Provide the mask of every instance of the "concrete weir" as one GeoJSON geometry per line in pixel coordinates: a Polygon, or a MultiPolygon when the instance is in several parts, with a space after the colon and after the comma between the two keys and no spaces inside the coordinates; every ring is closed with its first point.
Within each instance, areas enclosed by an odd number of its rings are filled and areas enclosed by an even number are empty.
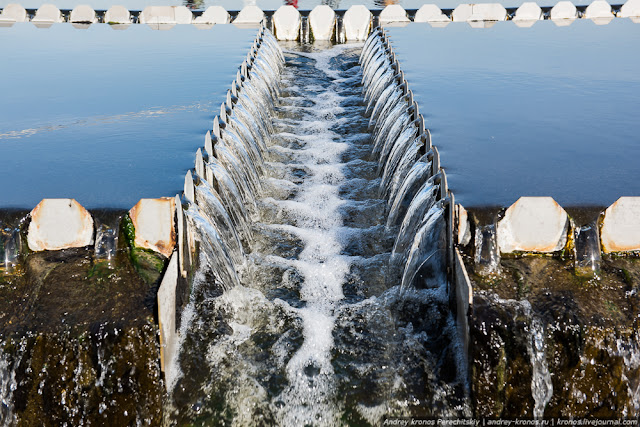
{"type": "MultiPolygon", "coordinates": [[[[231,135],[248,135],[267,148],[261,136],[271,125],[259,102],[274,101],[280,93],[272,80],[278,78],[285,59],[276,41],[364,41],[359,61],[364,96],[380,183],[379,191],[388,201],[386,229],[399,229],[388,267],[401,269],[401,292],[420,286],[434,291],[430,298],[443,298],[454,319],[460,345],[457,363],[466,367],[476,417],[508,417],[629,416],[640,416],[639,307],[640,266],[635,262],[640,250],[640,197],[622,197],[610,206],[585,211],[557,203],[552,197],[521,197],[510,206],[488,209],[468,208],[456,203],[455,193],[449,189],[446,165],[421,113],[426,106],[418,106],[385,27],[425,21],[435,27],[461,21],[483,29],[499,21],[514,20],[518,26],[529,26],[542,19],[552,19],[559,27],[584,17],[603,24],[616,17],[640,18],[639,0],[630,0],[618,10],[602,0],[596,0],[582,12],[566,0],[544,10],[535,3],[527,2],[514,11],[496,3],[462,4],[449,12],[429,4],[410,12],[398,5],[388,6],[375,16],[364,5],[337,12],[326,6],[318,6],[307,15],[287,5],[270,14],[253,5],[231,13],[216,5],[196,14],[183,6],[149,6],[134,17],[127,9],[115,6],[102,14],[87,6],[78,6],[66,15],[53,5],[43,5],[30,20],[40,26],[66,21],[86,25],[102,21],[112,24],[144,23],[160,30],[179,24],[259,26],[256,37],[200,147],[195,154],[195,166],[185,174],[183,192],[173,197],[143,199],[111,224],[102,214],[90,212],[73,199],[44,199],[8,233],[2,230],[0,272],[11,272],[32,252],[41,257],[24,268],[34,271],[57,256],[53,251],[93,250],[96,259],[108,261],[123,250],[122,236],[135,269],[156,294],[159,364],[165,378],[162,386],[170,393],[181,374],[177,359],[181,347],[188,338],[182,331],[191,314],[186,307],[188,296],[203,274],[198,267],[209,262],[215,277],[206,277],[225,291],[240,285],[234,265],[245,258],[244,251],[254,218],[244,209],[257,201],[251,196],[261,184],[258,172],[265,162],[261,150],[229,143],[231,135]],[[605,409],[588,400],[584,391],[603,396],[610,385],[615,391],[604,396],[605,409]],[[231,117],[253,117],[246,127],[231,121],[231,117]],[[241,174],[247,177],[239,187],[234,180],[241,174]],[[202,239],[203,230],[209,232],[212,239],[202,239]],[[208,250],[220,256],[206,258],[208,250]],[[603,300],[597,308],[594,295],[603,300]],[[443,282],[445,292],[436,289],[443,282]]],[[[29,13],[17,4],[3,8],[0,24],[28,21],[29,13]]],[[[105,368],[104,353],[85,351],[87,360],[98,358],[105,368]]],[[[318,309],[312,316],[322,317],[325,326],[336,319],[318,309]]],[[[230,340],[248,340],[237,332],[231,324],[230,340]]],[[[135,344],[154,334],[149,325],[135,344]]],[[[298,313],[309,307],[284,307],[298,313]]],[[[306,237],[317,229],[297,230],[306,237]]],[[[310,363],[304,372],[321,369],[310,363]]],[[[89,274],[101,275],[98,266],[89,274]]],[[[288,394],[300,391],[292,385],[288,394]]],[[[299,203],[286,199],[282,205],[299,203]]]]}

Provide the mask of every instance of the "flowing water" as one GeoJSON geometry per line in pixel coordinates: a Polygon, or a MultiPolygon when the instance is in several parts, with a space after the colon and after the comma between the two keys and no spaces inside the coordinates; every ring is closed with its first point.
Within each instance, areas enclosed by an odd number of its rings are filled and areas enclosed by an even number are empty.
{"type": "MultiPolygon", "coordinates": [[[[290,45],[282,58],[276,43],[267,32],[254,62],[239,74],[211,134],[207,134],[193,200],[186,200],[187,233],[199,251],[189,302],[183,310],[179,328],[180,352],[167,374],[170,402],[165,421],[169,423],[244,425],[318,425],[375,424],[390,416],[469,416],[467,381],[453,318],[448,305],[447,280],[444,268],[444,201],[438,201],[437,181],[423,171],[431,167],[420,134],[401,90],[381,95],[383,87],[373,88],[363,97],[363,73],[359,64],[360,45],[327,46],[290,45]]],[[[369,69],[386,68],[385,57],[377,56],[369,69]]],[[[364,82],[373,80],[365,73],[364,82]]]]}
{"type": "Polygon", "coordinates": [[[530,326],[530,332],[531,336],[527,348],[531,359],[532,375],[531,389],[535,404],[533,412],[535,419],[539,420],[543,418],[544,414],[544,410],[551,398],[553,393],[553,388],[550,371],[546,360],[545,333],[544,327],[539,319],[532,318],[530,326]]]}

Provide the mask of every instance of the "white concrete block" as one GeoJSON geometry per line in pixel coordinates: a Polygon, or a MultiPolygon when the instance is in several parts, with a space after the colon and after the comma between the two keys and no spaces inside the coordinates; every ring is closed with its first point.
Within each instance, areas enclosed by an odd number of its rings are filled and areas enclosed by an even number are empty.
{"type": "Polygon", "coordinates": [[[472,8],[472,15],[468,20],[475,21],[505,21],[508,15],[505,7],[498,3],[483,3],[479,4],[474,4],[472,8]]]}
{"type": "Polygon", "coordinates": [[[525,2],[518,8],[512,21],[523,21],[534,22],[543,19],[543,14],[542,10],[538,4],[534,2],[525,2]]]}
{"type": "Polygon", "coordinates": [[[174,12],[175,22],[180,25],[187,25],[193,23],[193,15],[191,11],[185,6],[172,6],[174,12]]]}
{"type": "Polygon", "coordinates": [[[401,6],[397,4],[392,4],[386,6],[382,11],[379,16],[380,25],[386,25],[384,24],[403,22],[407,23],[410,22],[405,9],[401,6]]]}
{"type": "MultiPolygon", "coordinates": [[[[176,291],[178,279],[178,255],[173,253],[164,275],[157,294],[160,347],[160,354],[161,370],[165,373],[171,366],[176,354],[178,338],[176,331],[176,291]]],[[[165,383],[169,386],[168,382],[165,383]]]]}
{"type": "Polygon", "coordinates": [[[3,9],[0,15],[0,22],[8,22],[12,23],[17,22],[24,22],[28,21],[28,16],[25,8],[18,4],[7,4],[3,9]]]}
{"type": "Polygon", "coordinates": [[[495,3],[482,3],[478,4],[461,4],[453,10],[453,21],[458,22],[492,21],[504,21],[507,17],[507,11],[501,4],[495,3]]]}
{"type": "Polygon", "coordinates": [[[171,6],[148,6],[138,15],[139,23],[144,24],[175,23],[175,17],[173,9],[171,6]]]}
{"type": "Polygon", "coordinates": [[[414,22],[449,22],[450,20],[448,16],[444,14],[438,6],[434,4],[424,4],[418,10],[414,18],[414,22]]]}
{"type": "Polygon", "coordinates": [[[352,41],[350,40],[360,41],[365,40],[368,36],[371,25],[372,14],[364,5],[353,5],[344,13],[343,22],[346,39],[352,41]]]}
{"type": "Polygon", "coordinates": [[[278,40],[285,40],[289,41],[296,40],[299,38],[301,23],[301,19],[300,14],[296,8],[290,5],[283,5],[277,9],[273,16],[275,35],[278,40]]]}
{"type": "Polygon", "coordinates": [[[332,8],[327,5],[318,5],[313,9],[309,15],[309,23],[314,40],[330,40],[333,35],[335,27],[335,13],[332,8]]]}
{"type": "Polygon", "coordinates": [[[88,211],[73,199],[43,199],[31,212],[31,221],[28,228],[27,242],[30,249],[34,251],[57,250],[75,247],[83,247],[92,244],[94,231],[92,218],[88,211]]]}
{"type": "Polygon", "coordinates": [[[176,241],[176,236],[174,224],[175,202],[174,198],[170,197],[165,197],[154,199],[142,199],[128,212],[135,228],[135,239],[134,243],[136,247],[150,249],[163,255],[168,258],[173,251],[176,241]]]}
{"type": "Polygon", "coordinates": [[[585,11],[584,18],[588,19],[603,18],[613,18],[613,14],[611,5],[607,2],[603,0],[595,0],[587,7],[585,11]]]}
{"type": "Polygon", "coordinates": [[[577,17],[577,8],[569,1],[560,1],[552,8],[550,14],[550,18],[555,21],[565,20],[569,20],[574,21],[577,17]]]}
{"type": "Polygon", "coordinates": [[[193,181],[193,177],[191,171],[188,171],[186,175],[185,174],[184,191],[183,189],[184,193],[186,199],[190,202],[195,202],[195,186],[193,181]]]}
{"type": "Polygon", "coordinates": [[[194,24],[228,24],[230,21],[230,16],[228,12],[221,6],[210,6],[204,11],[202,15],[194,19],[194,24]]]}
{"type": "Polygon", "coordinates": [[[262,10],[258,7],[254,5],[247,5],[242,9],[232,23],[237,24],[252,25],[261,23],[264,18],[264,14],[262,10]]]}
{"type": "Polygon", "coordinates": [[[473,13],[473,4],[459,4],[453,11],[452,16],[452,20],[455,22],[467,22],[473,13]]]}
{"type": "Polygon", "coordinates": [[[75,23],[94,23],[98,22],[95,11],[90,6],[86,5],[80,5],[75,7],[72,11],[70,15],[70,22],[75,23]]]}
{"type": "Polygon", "coordinates": [[[131,24],[131,16],[129,10],[123,6],[119,5],[115,5],[108,9],[105,15],[104,22],[110,24],[131,24]]]}
{"type": "Polygon", "coordinates": [[[640,0],[628,0],[621,8],[618,14],[619,17],[627,18],[631,18],[640,17],[640,0]]]}
{"type": "Polygon", "coordinates": [[[51,4],[44,4],[37,10],[35,15],[31,22],[36,23],[41,23],[45,24],[56,23],[60,23],[64,21],[61,11],[55,6],[51,4]]]}
{"type": "Polygon", "coordinates": [[[561,250],[567,244],[567,235],[569,223],[567,213],[550,197],[522,197],[508,208],[503,219],[498,222],[498,245],[502,253],[508,253],[516,251],[549,253],[561,250]]]}
{"type": "Polygon", "coordinates": [[[605,211],[601,229],[601,238],[602,248],[605,253],[617,252],[636,251],[640,250],[640,197],[621,197],[605,211]]]}
{"type": "MultiPolygon", "coordinates": [[[[192,12],[184,6],[148,6],[139,14],[139,22],[143,24],[191,24],[193,19],[192,12]]],[[[165,29],[166,27],[159,28],[156,29],[165,29]]]]}

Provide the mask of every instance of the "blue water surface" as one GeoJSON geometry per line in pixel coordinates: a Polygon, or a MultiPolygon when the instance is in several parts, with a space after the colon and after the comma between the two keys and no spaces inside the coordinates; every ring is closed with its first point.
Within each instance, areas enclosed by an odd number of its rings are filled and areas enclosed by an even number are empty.
{"type": "Polygon", "coordinates": [[[457,201],[468,207],[509,205],[522,196],[551,196],[564,206],[607,206],[621,196],[640,196],[640,54],[640,26],[627,19],[615,19],[609,25],[599,26],[588,20],[578,20],[568,27],[559,27],[550,21],[541,21],[529,28],[519,28],[512,22],[504,22],[487,29],[475,29],[464,23],[453,23],[444,28],[433,28],[427,24],[411,24],[404,28],[392,28],[388,30],[402,68],[429,127],[457,201]]]}
{"type": "Polygon", "coordinates": [[[220,106],[230,85],[256,34],[256,29],[239,29],[232,25],[220,25],[208,30],[199,30],[189,25],[177,26],[169,31],[155,31],[144,25],[133,25],[125,31],[117,31],[104,24],[80,31],[69,24],[59,24],[43,30],[27,23],[0,29],[2,60],[0,87],[0,208],[32,208],[43,198],[66,197],[75,198],[87,208],[130,208],[142,197],[172,196],[181,191],[186,171],[193,166],[196,149],[203,145],[204,136],[220,106]]]}

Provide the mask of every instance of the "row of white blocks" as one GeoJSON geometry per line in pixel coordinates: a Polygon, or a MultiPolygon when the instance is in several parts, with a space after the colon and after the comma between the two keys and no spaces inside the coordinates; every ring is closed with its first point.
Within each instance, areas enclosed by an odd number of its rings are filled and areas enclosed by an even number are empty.
{"type": "MultiPolygon", "coordinates": [[[[520,26],[532,26],[536,21],[546,19],[542,9],[536,2],[524,2],[516,11],[514,15],[510,16],[505,7],[498,3],[461,4],[454,9],[450,17],[443,13],[441,9],[432,4],[423,5],[416,13],[413,22],[427,22],[437,26],[442,26],[452,22],[467,22],[474,26],[484,27],[473,23],[489,23],[511,19],[520,26]]],[[[615,16],[611,5],[604,0],[595,0],[588,6],[582,16],[578,11],[576,6],[569,1],[563,0],[552,7],[548,17],[558,25],[567,25],[579,18],[591,19],[598,23],[608,23],[615,17],[630,18],[635,22],[640,21],[640,0],[628,0],[615,16]]],[[[400,5],[393,5],[386,8],[380,15],[380,24],[402,22],[408,22],[405,11],[404,20],[400,5]],[[392,13],[386,14],[387,9],[392,7],[396,10],[392,13]]]]}
{"type": "MultiPolygon", "coordinates": [[[[571,224],[567,213],[552,197],[522,197],[506,210],[502,218],[497,224],[497,243],[501,253],[525,252],[550,253],[562,250],[567,244],[571,224]]],[[[640,251],[640,197],[621,197],[601,214],[599,226],[601,250],[605,253],[620,253],[640,251]]],[[[469,231],[470,227],[468,215],[462,206],[458,206],[457,211],[458,224],[457,237],[458,243],[465,245],[470,241],[469,231]]]]}
{"type": "MultiPolygon", "coordinates": [[[[467,22],[476,27],[490,26],[484,24],[511,19],[521,26],[529,26],[545,17],[541,7],[532,1],[521,5],[511,18],[505,7],[498,3],[459,4],[448,17],[436,4],[425,4],[419,8],[413,18],[413,22],[427,22],[435,26],[443,26],[451,22],[467,22]]],[[[196,18],[186,6],[147,6],[138,17],[138,22],[161,28],[169,28],[177,24],[194,24],[209,27],[216,24],[226,24],[232,21],[229,13],[222,6],[211,6],[196,18]]],[[[640,0],[628,0],[615,15],[610,4],[603,0],[595,0],[588,6],[583,14],[579,13],[575,5],[569,1],[563,0],[552,7],[548,17],[559,25],[568,25],[578,18],[592,19],[597,23],[607,23],[615,17],[630,18],[635,22],[640,22],[640,0]]],[[[372,26],[373,15],[364,5],[354,5],[347,10],[342,19],[346,40],[365,40],[372,26]]],[[[281,6],[273,15],[274,29],[278,40],[295,40],[299,37],[302,20],[299,11],[292,6],[281,6]]],[[[310,12],[308,20],[312,35],[315,40],[328,40],[332,38],[335,30],[336,14],[328,5],[319,5],[310,12]]],[[[380,25],[400,25],[411,22],[406,10],[398,4],[386,6],[378,17],[380,25]]],[[[44,26],[65,21],[61,10],[50,3],[40,6],[31,22],[44,26]]],[[[232,22],[238,25],[259,25],[265,18],[264,12],[254,4],[243,8],[232,22]]],[[[18,4],[8,4],[0,14],[0,24],[9,24],[29,21],[29,16],[25,8],[18,4]]],[[[79,5],[70,12],[69,22],[80,24],[92,24],[98,22],[96,12],[89,6],[79,5]]],[[[129,24],[133,22],[131,12],[123,6],[113,6],[106,11],[103,22],[113,24],[129,24]]]]}
{"type": "MultiPolygon", "coordinates": [[[[43,199],[30,213],[30,222],[28,227],[27,238],[28,247],[32,251],[59,250],[77,247],[85,247],[93,244],[95,231],[93,217],[87,210],[74,199],[43,199]]],[[[176,242],[174,223],[175,205],[175,198],[160,198],[156,199],[142,199],[128,212],[135,227],[135,246],[150,249],[167,257],[171,256],[176,242]]]]}
{"type": "MultiPolygon", "coordinates": [[[[218,24],[227,24],[231,22],[231,15],[222,6],[210,6],[200,16],[194,17],[192,12],[185,6],[148,6],[138,15],[138,22],[160,29],[167,29],[177,24],[192,24],[206,26],[218,24]]],[[[364,40],[370,31],[373,16],[365,6],[360,5],[351,7],[345,14],[343,20],[347,40],[364,40]]],[[[273,15],[274,29],[279,40],[296,40],[299,36],[301,24],[301,14],[292,6],[282,6],[273,15]]],[[[309,24],[315,40],[330,40],[334,35],[336,18],[336,14],[329,6],[321,5],[313,9],[309,15],[309,24]]],[[[65,21],[62,12],[53,4],[45,4],[38,9],[31,20],[35,25],[44,26],[65,21]]],[[[252,26],[258,25],[264,21],[265,15],[261,9],[253,4],[243,8],[233,20],[233,24],[252,26]]],[[[25,8],[18,4],[8,4],[0,14],[0,24],[10,24],[29,21],[29,16],[25,8]]],[[[104,23],[125,25],[133,23],[133,18],[129,10],[122,6],[113,6],[105,12],[104,23]]],[[[80,24],[92,24],[98,22],[97,14],[90,6],[80,5],[72,10],[68,22],[80,24]]]]}

